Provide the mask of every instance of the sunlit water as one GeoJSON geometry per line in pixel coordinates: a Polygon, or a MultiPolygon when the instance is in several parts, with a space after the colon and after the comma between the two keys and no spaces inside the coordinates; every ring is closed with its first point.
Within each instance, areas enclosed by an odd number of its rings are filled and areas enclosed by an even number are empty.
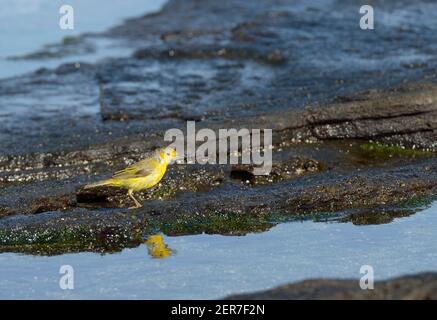
{"type": "Polygon", "coordinates": [[[86,62],[94,62],[103,57],[125,56],[131,52],[117,46],[113,43],[102,41],[93,43],[97,46],[97,52],[89,55],[72,56],[60,59],[41,60],[10,60],[6,58],[13,56],[21,56],[39,50],[46,44],[58,43],[65,37],[76,36],[86,32],[100,32],[120,23],[125,19],[160,10],[167,0],[133,0],[113,1],[109,2],[104,0],[71,0],[67,2],[59,0],[0,0],[0,78],[10,77],[42,67],[52,68],[62,63],[79,61],[86,62]],[[59,26],[59,20],[61,16],[59,12],[60,7],[65,4],[70,4],[74,10],[74,30],[62,30],[59,26]]]}
{"type": "Polygon", "coordinates": [[[358,286],[359,272],[361,265],[373,265],[376,280],[425,271],[436,271],[437,267],[437,202],[429,208],[409,217],[396,219],[391,224],[356,226],[350,223],[324,222],[293,222],[280,224],[266,232],[241,236],[200,235],[173,237],[164,237],[165,244],[175,253],[167,256],[158,250],[165,258],[153,258],[146,244],[133,249],[125,249],[121,253],[101,255],[94,253],[66,254],[61,256],[45,257],[6,253],[0,255],[0,298],[58,298],[71,299],[80,298],[91,299],[128,298],[163,299],[184,298],[188,299],[219,298],[232,294],[266,289],[282,284],[310,278],[356,278],[358,286]],[[71,265],[74,270],[74,290],[62,290],[59,285],[61,265],[71,265]]]}

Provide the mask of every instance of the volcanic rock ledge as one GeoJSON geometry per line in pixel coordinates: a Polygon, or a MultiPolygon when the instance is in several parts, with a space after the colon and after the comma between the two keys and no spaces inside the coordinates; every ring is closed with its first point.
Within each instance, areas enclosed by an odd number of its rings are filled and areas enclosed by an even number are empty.
{"type": "Polygon", "coordinates": [[[361,290],[358,280],[337,280],[321,279],[307,280],[291,284],[284,285],[265,291],[253,293],[235,295],[227,297],[228,300],[294,300],[342,300],[346,299],[369,300],[398,300],[402,299],[413,300],[433,300],[437,299],[437,273],[422,273],[424,274],[410,275],[384,281],[374,282],[374,290],[361,290]]]}

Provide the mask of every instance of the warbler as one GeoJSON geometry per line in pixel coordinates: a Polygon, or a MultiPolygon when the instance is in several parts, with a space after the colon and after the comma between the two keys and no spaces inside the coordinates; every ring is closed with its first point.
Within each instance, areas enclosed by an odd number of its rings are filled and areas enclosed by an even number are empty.
{"type": "Polygon", "coordinates": [[[134,197],[133,192],[150,188],[156,185],[163,177],[167,169],[167,167],[173,159],[175,159],[177,154],[175,148],[170,147],[156,149],[150,157],[133,164],[120,171],[118,171],[109,179],[90,184],[85,186],[86,189],[102,186],[106,186],[122,188],[128,190],[127,195],[134,201],[135,205],[134,207],[130,207],[129,209],[134,209],[142,207],[142,204],[134,197]]]}

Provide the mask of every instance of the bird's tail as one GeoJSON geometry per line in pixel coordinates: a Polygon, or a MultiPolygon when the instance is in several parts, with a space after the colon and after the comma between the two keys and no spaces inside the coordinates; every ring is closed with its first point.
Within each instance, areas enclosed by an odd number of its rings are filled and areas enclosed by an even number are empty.
{"type": "Polygon", "coordinates": [[[112,179],[108,179],[106,180],[100,181],[86,185],[85,184],[84,189],[88,189],[103,186],[109,186],[113,185],[112,179]]]}

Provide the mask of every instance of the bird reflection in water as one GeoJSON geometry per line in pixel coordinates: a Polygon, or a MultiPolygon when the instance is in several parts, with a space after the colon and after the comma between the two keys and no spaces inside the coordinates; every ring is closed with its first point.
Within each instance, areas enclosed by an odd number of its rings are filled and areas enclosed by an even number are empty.
{"type": "Polygon", "coordinates": [[[171,255],[175,255],[176,251],[171,249],[165,244],[163,236],[159,234],[155,235],[153,235],[149,236],[145,242],[146,245],[148,250],[148,254],[153,258],[162,259],[169,257],[171,255]]]}

